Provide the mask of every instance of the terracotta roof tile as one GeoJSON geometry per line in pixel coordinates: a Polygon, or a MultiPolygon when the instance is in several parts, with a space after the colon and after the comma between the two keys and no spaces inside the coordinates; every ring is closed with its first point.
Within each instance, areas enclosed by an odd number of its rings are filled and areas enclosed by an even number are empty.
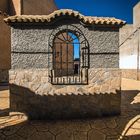
{"type": "Polygon", "coordinates": [[[104,25],[102,24],[115,25],[124,25],[126,22],[122,20],[111,17],[99,17],[85,16],[76,11],[75,11],[68,9],[60,9],[62,10],[57,10],[52,13],[48,15],[29,15],[13,16],[9,17],[4,19],[6,23],[12,23],[23,22],[25,23],[30,22],[28,23],[33,22],[44,22],[48,23],[50,22],[57,17],[68,15],[68,16],[72,16],[82,21],[83,23],[88,24],[99,24],[104,25]]]}

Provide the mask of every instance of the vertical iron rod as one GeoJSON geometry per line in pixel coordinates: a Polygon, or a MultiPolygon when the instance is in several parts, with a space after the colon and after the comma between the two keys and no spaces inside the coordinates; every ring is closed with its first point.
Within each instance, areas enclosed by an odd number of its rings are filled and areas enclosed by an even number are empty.
{"type": "MultiPolygon", "coordinates": [[[[88,71],[87,67],[89,63],[88,60],[89,58],[88,53],[89,55],[89,50],[90,49],[86,48],[86,41],[82,42],[74,42],[71,35],[70,33],[69,35],[68,25],[67,28],[65,31],[66,32],[61,32],[58,37],[56,35],[56,38],[60,39],[53,42],[54,44],[52,48],[52,55],[53,55],[51,59],[52,61],[52,67],[50,72],[51,74],[51,82],[54,84],[84,84],[87,82],[88,84],[88,71]],[[78,60],[77,58],[75,62],[75,60],[75,51],[77,51],[76,53],[80,53],[79,54],[78,60]],[[62,34],[63,39],[59,38],[59,36],[62,34]],[[76,47],[75,45],[76,43],[78,48],[74,48],[76,47]],[[81,49],[81,44],[83,44],[83,45],[81,49]],[[73,55],[72,58],[71,60],[71,55],[73,55]],[[76,70],[75,67],[75,63],[76,65],[76,70]],[[68,51],[73,51],[71,52],[68,51]],[[72,63],[71,61],[72,59],[72,63]],[[72,39],[72,42],[71,40],[72,39]]],[[[139,42],[138,44],[138,71],[139,69],[139,42]]],[[[77,36],[78,40],[80,35],[73,33],[77,36]]],[[[50,62],[50,59],[47,60],[50,62]]],[[[74,36],[75,37],[74,40],[77,38],[74,36]]]]}
{"type": "Polygon", "coordinates": [[[75,70],[74,72],[75,69],[74,60],[74,52],[75,48],[74,43],[72,43],[73,49],[73,83],[74,81],[75,70]]]}
{"type": "MultiPolygon", "coordinates": [[[[56,60],[56,47],[55,49],[56,44],[54,42],[53,51],[53,64],[54,76],[56,75],[56,65],[55,60],[56,62],[55,58],[56,60]]],[[[53,76],[52,79],[53,80],[53,76]]],[[[54,82],[55,81],[53,81],[53,82],[54,82]]]]}
{"type": "Polygon", "coordinates": [[[61,60],[60,64],[61,62],[60,66],[61,64],[61,84],[62,82],[62,74],[63,76],[62,69],[63,62],[62,55],[63,55],[62,48],[62,43],[60,43],[60,50],[61,60]]]}
{"type": "Polygon", "coordinates": [[[139,28],[138,30],[138,41],[137,54],[137,80],[139,80],[139,57],[140,53],[139,55],[140,47],[139,49],[140,44],[139,37],[140,39],[139,28]]]}
{"type": "Polygon", "coordinates": [[[68,42],[68,25],[67,28],[67,48],[66,46],[67,51],[66,49],[67,53],[66,52],[67,56],[67,82],[68,80],[68,74],[69,76],[68,71],[68,66],[69,66],[68,62],[69,64],[68,60],[69,62],[68,58],[69,60],[68,47],[69,47],[68,42]]]}
{"type": "Polygon", "coordinates": [[[81,82],[80,78],[81,80],[80,76],[80,72],[81,62],[81,52],[82,48],[81,50],[81,45],[80,42],[78,48],[79,46],[79,58],[78,71],[79,75],[78,73],[79,77],[79,84],[81,82]]]}

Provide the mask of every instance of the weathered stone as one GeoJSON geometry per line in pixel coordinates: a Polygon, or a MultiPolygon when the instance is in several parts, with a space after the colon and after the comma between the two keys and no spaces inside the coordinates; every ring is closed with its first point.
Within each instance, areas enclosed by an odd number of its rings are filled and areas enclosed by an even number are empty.
{"type": "Polygon", "coordinates": [[[0,132],[0,140],[5,140],[5,136],[0,132]]]}
{"type": "MultiPolygon", "coordinates": [[[[113,135],[115,136],[108,136],[107,135],[106,140],[120,140],[118,135],[113,135]]],[[[126,140],[128,140],[127,138],[126,140]]]]}
{"type": "MultiPolygon", "coordinates": [[[[13,24],[11,31],[12,35],[12,44],[11,48],[12,52],[11,56],[12,58],[12,69],[10,73],[10,83],[15,85],[11,91],[11,110],[19,110],[28,114],[30,118],[35,119],[54,118],[58,119],[67,118],[81,118],[94,117],[106,115],[116,114],[116,112],[120,112],[120,105],[118,100],[122,100],[118,95],[116,100],[112,102],[111,94],[116,95],[116,91],[120,86],[120,82],[118,79],[120,78],[119,63],[119,26],[115,28],[102,27],[89,28],[83,25],[78,22],[67,17],[69,22],[68,23],[61,19],[56,23],[52,26],[45,25],[45,26],[38,25],[34,25],[26,27],[28,23],[24,26],[13,24]],[[88,70],[88,85],[55,85],[51,84],[51,70],[54,68],[52,60],[53,56],[52,49],[50,46],[53,45],[55,37],[62,29],[63,32],[66,28],[71,31],[74,31],[79,34],[80,32],[79,41],[82,42],[84,38],[87,49],[89,46],[90,54],[84,57],[83,58],[82,54],[80,60],[86,60],[89,67],[88,70]],[[108,99],[108,104],[105,103],[106,99],[108,99]],[[22,94],[26,94],[26,96],[22,94]]],[[[85,73],[86,69],[81,67],[82,71],[82,75],[85,73]]],[[[81,43],[81,44],[81,52],[85,46],[81,43]]]]}
{"type": "MultiPolygon", "coordinates": [[[[42,114],[46,115],[47,110],[50,105],[51,108],[51,104],[56,105],[55,108],[60,107],[60,106],[64,108],[69,107],[66,109],[72,109],[72,110],[68,112],[71,113],[71,111],[75,112],[75,114],[77,114],[79,109],[79,116],[101,116],[105,114],[109,115],[120,111],[120,100],[121,96],[116,93],[117,86],[121,83],[116,83],[116,88],[114,92],[111,90],[107,88],[110,87],[110,80],[108,80],[114,78],[106,76],[111,73],[113,73],[114,70],[117,76],[117,72],[113,69],[90,69],[90,72],[94,73],[96,76],[97,71],[97,75],[101,78],[96,77],[96,82],[94,83],[90,82],[89,85],[78,86],[74,85],[69,86],[65,85],[61,86],[55,86],[50,83],[47,80],[46,82],[39,80],[43,77],[41,76],[47,75],[48,71],[48,69],[39,69],[41,70],[36,69],[36,70],[29,69],[27,70],[14,70],[14,75],[16,75],[16,79],[12,81],[10,86],[11,96],[11,109],[15,111],[17,110],[21,110],[21,112],[30,112],[30,114],[34,114],[36,112],[41,112],[36,115],[33,116],[37,116],[42,114]],[[63,106],[57,103],[56,98],[62,100],[65,105],[63,106]],[[33,107],[31,106],[35,106],[36,110],[32,111],[33,107]],[[67,101],[63,99],[64,95],[66,97],[67,101]],[[78,96],[76,97],[78,98],[73,98],[74,95],[78,96]],[[49,96],[53,96],[54,100],[53,101],[51,97],[49,96]],[[67,107],[66,103],[67,105],[69,101],[69,105],[67,107]],[[29,78],[27,75],[29,75],[30,74],[29,78]],[[56,101],[56,102],[55,104],[54,101],[56,101]],[[72,97],[67,97],[70,96],[72,97]],[[44,112],[43,110],[44,107],[44,112]]],[[[56,113],[57,114],[61,113],[60,109],[54,109],[57,111],[51,111],[56,113]]],[[[115,89],[115,85],[113,85],[114,87],[115,89]]],[[[92,79],[89,80],[92,81],[92,79]]],[[[52,108],[54,108],[53,105],[52,108]]]]}
{"type": "Polygon", "coordinates": [[[100,93],[108,92],[109,90],[109,86],[111,86],[107,84],[103,84],[101,87],[100,91],[102,92],[100,93]]]}
{"type": "Polygon", "coordinates": [[[14,134],[18,132],[17,131],[22,127],[22,125],[18,125],[20,126],[16,125],[11,127],[7,127],[3,130],[5,130],[3,133],[4,135],[9,136],[14,134]]]}
{"type": "Polygon", "coordinates": [[[55,137],[49,132],[37,132],[35,133],[26,140],[55,140],[55,137]]]}
{"type": "Polygon", "coordinates": [[[107,136],[117,136],[118,137],[120,135],[118,131],[115,130],[117,129],[111,128],[107,128],[107,127],[101,130],[101,132],[105,134],[107,136]]]}
{"type": "Polygon", "coordinates": [[[75,131],[73,135],[74,135],[74,140],[87,140],[87,132],[85,132],[75,131]]]}
{"type": "Polygon", "coordinates": [[[93,130],[89,131],[88,136],[88,140],[93,140],[93,138],[96,140],[105,140],[106,136],[102,133],[99,131],[95,129],[91,129],[93,130]]]}
{"type": "Polygon", "coordinates": [[[49,131],[55,135],[56,135],[63,132],[63,130],[64,132],[67,127],[67,123],[65,122],[50,122],[52,123],[48,123],[48,127],[49,131]]]}
{"type": "Polygon", "coordinates": [[[103,120],[95,120],[93,125],[92,126],[91,124],[92,128],[101,129],[106,128],[105,124],[103,120]]]}
{"type": "Polygon", "coordinates": [[[108,119],[110,120],[105,120],[105,123],[108,128],[116,128],[117,126],[116,121],[113,119],[108,119]]]}
{"type": "Polygon", "coordinates": [[[138,71],[135,69],[121,69],[121,72],[122,78],[132,79],[137,80],[139,78],[140,80],[140,71],[138,71]]]}
{"type": "Polygon", "coordinates": [[[99,54],[101,55],[90,55],[90,58],[91,62],[90,60],[91,67],[100,68],[102,67],[107,68],[118,68],[119,62],[118,63],[119,55],[114,55],[108,54],[110,55],[105,55],[99,54]],[[99,62],[98,64],[96,63],[99,62]]]}
{"type": "Polygon", "coordinates": [[[45,83],[48,82],[48,77],[42,77],[41,79],[41,83],[45,83]]]}
{"type": "Polygon", "coordinates": [[[67,129],[69,130],[76,131],[81,131],[79,132],[83,131],[81,132],[85,131],[86,132],[90,130],[90,128],[91,130],[90,125],[88,121],[83,121],[85,120],[81,121],[71,121],[67,123],[67,127],[68,125],[67,129]]]}
{"type": "Polygon", "coordinates": [[[6,140],[23,140],[25,139],[17,135],[12,135],[7,137],[6,136],[6,140]]]}
{"type": "Polygon", "coordinates": [[[63,131],[63,132],[56,136],[56,140],[73,140],[73,136],[74,137],[72,132],[70,131],[63,131]]]}
{"type": "Polygon", "coordinates": [[[39,132],[47,132],[49,129],[49,124],[45,122],[35,121],[30,123],[32,124],[32,126],[39,132]]]}
{"type": "MultiPolygon", "coordinates": [[[[95,138],[94,131],[98,131],[100,133],[105,135],[106,136],[106,140],[131,140],[131,139],[135,140],[139,140],[140,130],[140,128],[136,128],[138,122],[139,125],[140,123],[140,119],[139,113],[140,112],[135,109],[131,107],[133,106],[129,103],[134,99],[135,93],[137,96],[137,92],[124,92],[123,90],[122,95],[122,103],[121,108],[124,113],[119,116],[111,117],[102,117],[98,119],[94,118],[90,120],[77,120],[65,121],[67,120],[59,121],[30,121],[26,123],[20,122],[19,124],[18,119],[19,116],[16,116],[17,113],[13,114],[15,115],[14,120],[17,120],[13,123],[13,121],[9,116],[5,117],[0,117],[0,128],[3,123],[7,122],[5,126],[3,126],[0,130],[0,140],[6,140],[6,138],[8,138],[8,140],[14,139],[12,140],[21,140],[26,139],[31,140],[35,140],[35,136],[39,134],[37,132],[45,132],[43,133],[49,132],[52,134],[52,140],[53,140],[57,133],[56,140],[58,135],[60,140],[61,140],[65,139],[80,140],[87,140],[89,136],[89,132],[86,136],[86,131],[91,132],[90,137],[91,140],[96,140],[95,138]],[[18,131],[12,132],[14,133],[9,133],[10,135],[3,136],[8,132],[5,133],[4,131],[8,131],[7,127],[8,128],[15,129],[14,127],[17,126],[21,126],[19,125],[23,126],[18,128],[18,131]],[[101,120],[99,121],[101,125],[101,126],[96,124],[97,120],[101,120]],[[65,135],[70,135],[71,133],[71,138],[65,135]],[[63,134],[59,136],[62,132],[63,134]],[[94,125],[95,122],[96,128],[94,125]],[[105,127],[104,129],[104,125],[105,123],[105,127]],[[63,139],[64,134],[65,136],[63,139]],[[30,136],[32,135],[33,137],[30,136]]],[[[3,94],[0,90],[0,95],[8,100],[9,96],[10,95],[3,94]]],[[[57,98],[53,97],[54,101],[57,98]]],[[[140,105],[136,104],[138,108],[139,106],[140,105]]],[[[41,139],[41,135],[39,135],[40,139],[41,139]]],[[[97,104],[94,100],[93,102],[97,104]]],[[[45,138],[44,133],[43,135],[45,138]]],[[[15,98],[16,100],[16,95],[15,98]]]]}
{"type": "MultiPolygon", "coordinates": [[[[139,134],[138,136],[134,135],[130,136],[129,137],[130,140],[139,140],[140,138],[139,134]]],[[[124,140],[128,140],[128,139],[124,139],[124,140]]]]}
{"type": "Polygon", "coordinates": [[[35,128],[32,126],[28,124],[28,125],[23,126],[21,129],[19,129],[18,133],[17,131],[18,136],[20,136],[25,139],[26,139],[30,136],[35,134],[36,132],[35,128]]]}

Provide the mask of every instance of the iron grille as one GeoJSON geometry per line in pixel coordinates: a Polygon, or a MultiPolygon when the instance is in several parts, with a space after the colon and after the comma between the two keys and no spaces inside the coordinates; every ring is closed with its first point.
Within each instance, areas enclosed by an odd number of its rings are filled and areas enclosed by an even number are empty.
{"type": "Polygon", "coordinates": [[[68,84],[66,85],[73,84],[88,84],[88,77],[89,55],[88,56],[89,52],[88,45],[86,39],[84,38],[86,40],[82,40],[82,42],[80,42],[80,36],[82,36],[82,34],[76,31],[72,31],[67,29],[62,31],[61,31],[55,35],[53,42],[53,45],[51,46],[52,54],[51,52],[52,56],[51,59],[53,60],[50,62],[52,65],[49,75],[50,77],[50,82],[53,84],[68,84]]]}

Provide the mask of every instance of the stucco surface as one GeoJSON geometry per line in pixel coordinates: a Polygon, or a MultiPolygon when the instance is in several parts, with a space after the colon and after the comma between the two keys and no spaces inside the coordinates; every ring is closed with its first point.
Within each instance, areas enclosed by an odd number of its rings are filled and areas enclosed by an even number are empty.
{"type": "Polygon", "coordinates": [[[93,68],[103,68],[101,67],[106,68],[118,68],[119,64],[119,60],[118,62],[119,58],[119,54],[102,54],[96,55],[92,54],[94,55],[90,55],[90,67],[93,68]]]}
{"type": "Polygon", "coordinates": [[[24,68],[22,69],[31,68],[48,68],[48,54],[35,53],[35,54],[30,53],[26,54],[27,53],[23,54],[25,53],[12,53],[11,57],[12,55],[11,62],[12,68],[18,68],[16,69],[21,68],[19,69],[24,68]]]}
{"type": "Polygon", "coordinates": [[[46,15],[51,13],[58,8],[56,6],[55,4],[55,1],[53,0],[42,0],[39,2],[36,0],[37,1],[33,0],[23,0],[22,5],[22,14],[27,15],[44,15],[42,14],[46,15]]]}
{"type": "MultiPolygon", "coordinates": [[[[43,53],[46,53],[46,57],[47,59],[47,54],[49,49],[48,44],[48,43],[52,42],[53,38],[48,39],[50,38],[52,32],[57,32],[63,29],[67,26],[65,25],[54,26],[56,25],[46,27],[48,26],[42,27],[40,30],[40,26],[32,28],[33,27],[27,26],[29,27],[23,26],[20,30],[20,27],[16,28],[12,28],[12,68],[20,68],[18,67],[25,68],[31,68],[32,66],[33,65],[29,65],[27,60],[30,56],[32,62],[36,60],[33,53],[39,53],[45,56],[43,53]],[[26,63],[21,64],[18,62],[22,62],[20,61],[16,61],[19,59],[26,63]],[[14,55],[13,56],[14,52],[18,53],[14,55]],[[22,55],[17,52],[23,53],[22,55]],[[30,53],[28,54],[23,55],[25,54],[24,53],[30,53]],[[30,55],[29,57],[27,56],[30,55]]],[[[104,30],[99,28],[95,30],[93,29],[89,29],[77,23],[78,24],[74,24],[68,25],[70,30],[75,30],[75,26],[76,27],[84,34],[84,36],[89,44],[90,56],[91,60],[90,62],[93,67],[97,68],[102,67],[100,68],[109,67],[115,68],[119,67],[119,47],[118,49],[119,41],[119,35],[118,31],[110,29],[106,29],[106,27],[104,30]],[[96,56],[93,54],[96,53],[96,56]],[[100,58],[102,59],[97,59],[100,58]]],[[[46,59],[45,59],[41,61],[43,65],[44,63],[44,68],[46,68],[46,59]]],[[[35,64],[33,67],[35,68],[39,66],[35,64]]],[[[41,64],[41,68],[43,67],[41,64]]],[[[82,37],[81,40],[82,42],[82,37]]]]}
{"type": "MultiPolygon", "coordinates": [[[[140,26],[140,8],[140,2],[139,2],[134,6],[133,11],[133,24],[127,24],[120,29],[120,68],[123,69],[128,69],[128,71],[131,71],[132,69],[137,70],[135,69],[140,69],[140,66],[138,61],[140,61],[140,55],[139,57],[140,51],[139,47],[140,37],[140,29],[138,29],[140,26]]],[[[131,74],[130,76],[130,80],[132,78],[131,74]]],[[[136,75],[139,75],[139,73],[136,73],[136,75]]]]}
{"type": "Polygon", "coordinates": [[[139,2],[134,6],[133,10],[134,16],[133,15],[134,28],[136,28],[140,26],[140,11],[139,13],[140,7],[140,2],[139,2]]]}
{"type": "Polygon", "coordinates": [[[8,5],[7,7],[8,3],[8,0],[0,0],[0,11],[8,12],[8,5]]]}

